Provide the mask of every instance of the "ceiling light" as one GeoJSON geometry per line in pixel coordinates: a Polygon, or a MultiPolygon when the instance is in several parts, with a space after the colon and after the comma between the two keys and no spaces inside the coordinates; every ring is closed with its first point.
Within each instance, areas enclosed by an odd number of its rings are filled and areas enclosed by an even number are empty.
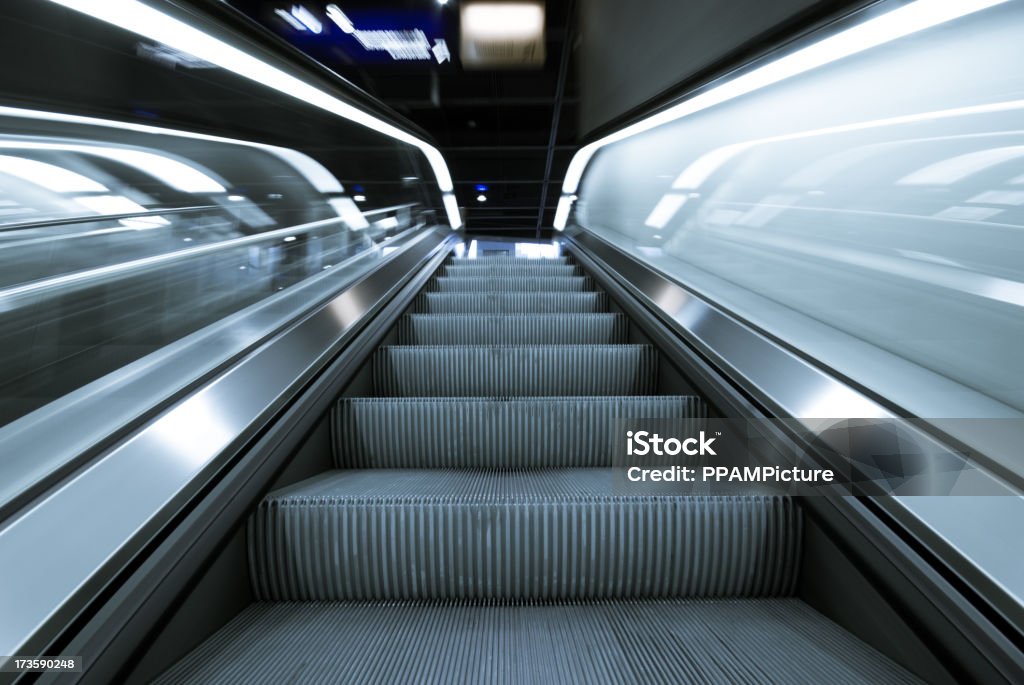
{"type": "Polygon", "coordinates": [[[430,49],[439,65],[451,59],[449,47],[444,39],[435,39],[435,45],[430,49]]]}
{"type": "Polygon", "coordinates": [[[353,24],[337,5],[332,4],[327,6],[326,11],[327,15],[344,33],[349,34],[353,33],[356,30],[353,24]]]}
{"type": "Polygon", "coordinates": [[[532,3],[474,2],[463,5],[461,16],[461,29],[465,34],[482,39],[506,39],[510,40],[531,38],[543,32],[544,24],[544,10],[541,5],[532,3]]]}
{"type": "Polygon", "coordinates": [[[353,35],[363,48],[368,51],[386,51],[393,60],[429,60],[432,53],[430,43],[423,31],[419,29],[409,30],[356,30],[353,35]]]}
{"type": "Polygon", "coordinates": [[[481,68],[510,67],[525,68],[542,66],[546,55],[544,38],[545,18],[544,4],[535,0],[521,0],[513,2],[466,1],[460,5],[460,60],[464,68],[481,68]]]}
{"type": "MultiPolygon", "coordinates": [[[[676,105],[613,133],[583,147],[575,154],[565,174],[562,191],[566,195],[576,192],[583,173],[592,156],[603,147],[811,70],[920,31],[1007,1],[1003,0],[916,0],[880,16],[868,20],[724,82],[676,105]]],[[[569,212],[567,207],[561,225],[557,221],[561,213],[556,212],[555,229],[563,230],[569,212]]]]}
{"type": "Polygon", "coordinates": [[[294,17],[313,33],[320,34],[323,28],[322,23],[307,9],[300,5],[296,5],[291,8],[291,15],[294,17]]]}
{"type": "MultiPolygon", "coordinates": [[[[437,148],[405,131],[231,45],[192,26],[159,11],[137,0],[50,0],[59,4],[185,52],[302,101],[411,145],[422,151],[433,171],[441,193],[450,193],[453,187],[450,173],[443,157],[437,148]]],[[[449,225],[454,229],[461,227],[461,220],[457,212],[448,212],[449,225]]]]}
{"type": "Polygon", "coordinates": [[[296,30],[304,32],[306,31],[306,27],[300,22],[289,12],[283,9],[275,9],[274,13],[296,30]]]}

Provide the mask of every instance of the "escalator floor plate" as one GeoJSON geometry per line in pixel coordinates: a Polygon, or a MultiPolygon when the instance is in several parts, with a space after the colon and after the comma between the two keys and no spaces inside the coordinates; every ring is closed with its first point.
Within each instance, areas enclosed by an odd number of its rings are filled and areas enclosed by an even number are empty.
{"type": "Polygon", "coordinates": [[[797,599],[729,600],[653,600],[544,604],[494,604],[378,602],[353,603],[289,602],[254,604],[156,680],[161,684],[296,683],[632,683],[915,683],[919,680],[797,599]]]}

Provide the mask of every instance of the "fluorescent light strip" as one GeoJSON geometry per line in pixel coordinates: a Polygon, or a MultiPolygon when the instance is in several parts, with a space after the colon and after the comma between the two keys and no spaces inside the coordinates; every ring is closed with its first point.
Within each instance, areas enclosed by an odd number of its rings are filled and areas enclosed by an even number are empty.
{"type": "Polygon", "coordinates": [[[751,146],[751,143],[740,143],[721,147],[703,155],[688,166],[672,184],[672,189],[683,190],[697,190],[714,172],[731,159],[751,146]]]}
{"type": "Polygon", "coordinates": [[[1024,145],[1000,147],[976,151],[952,157],[922,168],[896,181],[896,185],[951,185],[993,166],[1024,157],[1024,145]]]}
{"type": "Polygon", "coordinates": [[[351,34],[355,31],[355,27],[349,19],[336,4],[329,4],[326,9],[326,13],[331,20],[346,34],[351,34]]]}
{"type": "Polygon", "coordinates": [[[300,22],[313,33],[320,34],[323,27],[321,22],[307,9],[300,5],[296,5],[291,8],[291,15],[300,22]]]}
{"type": "MultiPolygon", "coordinates": [[[[672,185],[673,189],[697,190],[703,182],[723,164],[738,154],[759,145],[883,127],[928,121],[934,121],[963,116],[996,113],[1024,109],[1024,100],[1011,101],[934,111],[842,125],[781,135],[737,143],[716,148],[698,158],[685,169],[672,185]]],[[[974,164],[968,168],[958,169],[962,174],[956,178],[932,177],[930,170],[966,158],[971,158],[980,153],[972,153],[941,162],[926,168],[928,183],[952,183],[997,163],[1022,156],[1021,151],[1024,146],[1015,146],[1007,148],[996,148],[995,151],[1015,150],[1002,156],[984,157],[994,150],[980,151],[986,164],[974,164]]],[[[650,226],[651,218],[667,198],[672,197],[670,193],[665,195],[649,216],[647,221],[650,226]]],[[[896,182],[902,185],[921,171],[896,182]]],[[[568,216],[568,208],[563,218],[563,228],[568,216]]],[[[1017,181],[1024,181],[1022,176],[1017,181]]],[[[671,214],[665,222],[671,219],[671,214]]]]}
{"type": "Polygon", "coordinates": [[[165,135],[254,148],[275,156],[293,167],[320,192],[342,192],[342,186],[332,174],[317,161],[305,154],[292,149],[248,141],[161,127],[61,113],[49,112],[0,106],[0,116],[5,116],[55,122],[105,127],[154,135],[165,135]]]}
{"type": "Polygon", "coordinates": [[[12,149],[19,150],[39,150],[77,153],[98,156],[124,164],[155,178],[177,190],[189,193],[226,193],[226,188],[216,180],[192,166],[161,154],[129,148],[14,140],[0,140],[0,150],[12,149]]]}
{"type": "Polygon", "coordinates": [[[672,219],[681,207],[686,203],[687,199],[686,195],[672,194],[671,193],[663,196],[651,212],[645,221],[645,225],[658,229],[664,228],[672,219]]]}
{"type": "MultiPolygon", "coordinates": [[[[595,153],[603,147],[811,70],[911,34],[1002,3],[1008,0],[918,0],[850,28],[723,83],[674,106],[584,146],[574,156],[565,174],[562,191],[566,195],[576,192],[584,170],[595,153]]],[[[562,231],[565,225],[556,223],[555,228],[562,231]]]]}
{"type": "Polygon", "coordinates": [[[553,226],[558,230],[564,230],[568,219],[569,213],[575,197],[574,195],[563,195],[559,199],[555,214],[553,221],[553,226]]]}
{"type": "MultiPolygon", "coordinates": [[[[735,148],[738,153],[754,146],[872,129],[898,125],[903,125],[928,121],[937,121],[965,116],[990,114],[1020,110],[1024,109],[1024,99],[924,112],[881,119],[864,121],[784,134],[742,142],[719,148],[698,159],[694,164],[701,163],[701,160],[727,148],[735,148]]],[[[673,188],[679,188],[679,181],[690,174],[688,167],[673,184],[673,188]]]]}
{"type": "Polygon", "coordinates": [[[453,229],[462,225],[458,204],[454,194],[450,193],[444,193],[442,198],[446,212],[449,218],[449,222],[453,229]]]}
{"type": "MultiPolygon", "coordinates": [[[[683,189],[696,190],[723,164],[739,153],[760,145],[884,127],[929,121],[935,121],[963,116],[986,114],[1024,109],[1024,100],[1011,101],[926,112],[883,119],[866,121],[780,135],[723,146],[712,150],[698,158],[685,169],[672,185],[672,189],[683,189]]],[[[969,170],[971,174],[984,167],[969,170]]],[[[1020,157],[1019,153],[1010,157],[1020,157]]],[[[903,179],[897,183],[903,183],[907,179],[903,179]]]]}
{"type": "Polygon", "coordinates": [[[302,23],[289,12],[283,9],[275,9],[274,13],[295,29],[299,31],[305,32],[307,29],[302,23]]]}
{"type": "Polygon", "coordinates": [[[183,192],[208,194],[226,192],[227,188],[208,175],[189,165],[165,156],[144,151],[113,148],[96,148],[85,152],[110,159],[137,169],[160,180],[171,187],[183,192]]]}
{"type": "Polygon", "coordinates": [[[335,176],[325,167],[316,160],[306,154],[290,148],[270,147],[271,151],[281,159],[297,169],[320,193],[327,194],[344,192],[344,188],[335,176]]]}
{"type": "Polygon", "coordinates": [[[11,175],[56,193],[108,192],[108,188],[102,184],[81,174],[69,170],[59,166],[22,157],[0,155],[0,173],[11,175]]]}
{"type": "MultiPolygon", "coordinates": [[[[341,117],[413,146],[422,151],[431,167],[441,191],[445,193],[453,190],[452,179],[441,152],[426,142],[267,63],[194,27],[135,0],[49,0],[55,3],[83,13],[182,51],[341,117]]],[[[453,230],[462,225],[458,214],[449,213],[449,221],[453,230]]]]}

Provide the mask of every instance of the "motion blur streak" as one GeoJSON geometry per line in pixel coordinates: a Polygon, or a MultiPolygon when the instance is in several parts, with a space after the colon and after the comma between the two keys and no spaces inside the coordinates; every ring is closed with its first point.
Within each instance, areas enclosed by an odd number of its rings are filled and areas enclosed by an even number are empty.
{"type": "Polygon", "coordinates": [[[27,141],[14,141],[0,140],[0,149],[31,150],[47,150],[75,152],[98,156],[125,164],[154,177],[172,187],[187,193],[226,193],[226,188],[217,181],[193,166],[163,155],[127,148],[27,141]]]}
{"type": "MultiPolygon", "coordinates": [[[[134,0],[105,0],[99,3],[88,0],[50,0],[56,3],[86,14],[185,52],[271,88],[418,148],[426,156],[442,192],[452,192],[453,183],[447,166],[440,152],[428,143],[333,96],[198,29],[134,0]]],[[[461,227],[461,220],[457,212],[448,211],[449,223],[453,229],[461,227]]]]}
{"type": "MultiPolygon", "coordinates": [[[[1008,0],[918,0],[834,35],[707,90],[677,105],[613,133],[583,147],[573,156],[564,179],[562,192],[566,195],[576,192],[583,173],[594,154],[603,147],[816,68],[914,33],[1002,3],[1008,0]]],[[[556,217],[555,228],[563,231],[565,224],[556,217]]]]}

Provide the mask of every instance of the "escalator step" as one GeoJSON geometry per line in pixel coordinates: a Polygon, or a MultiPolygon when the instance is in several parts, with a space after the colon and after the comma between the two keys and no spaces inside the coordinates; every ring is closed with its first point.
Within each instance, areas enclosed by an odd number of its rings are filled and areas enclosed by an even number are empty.
{"type": "Polygon", "coordinates": [[[572,264],[544,263],[536,260],[509,260],[505,262],[493,262],[486,264],[446,264],[442,266],[439,276],[456,277],[473,277],[494,278],[517,277],[553,277],[582,276],[579,266],[572,264]]]}
{"type": "Polygon", "coordinates": [[[501,315],[469,315],[465,314],[443,315],[416,314],[403,317],[399,322],[397,333],[398,343],[411,345],[496,344],[613,344],[627,342],[628,322],[622,314],[596,313],[571,316],[555,314],[501,315]]]}
{"type": "Polygon", "coordinates": [[[653,394],[656,388],[658,354],[650,345],[560,345],[490,346],[472,345],[468,346],[388,346],[379,348],[372,358],[373,380],[378,396],[403,397],[485,397],[646,395],[653,394]]]}
{"type": "Polygon", "coordinates": [[[569,257],[564,255],[556,257],[539,258],[519,257],[512,255],[488,255],[490,256],[468,257],[451,257],[447,260],[449,264],[477,264],[488,265],[492,263],[506,263],[510,262],[519,263],[560,264],[570,264],[569,257]]]}
{"type": "Polygon", "coordinates": [[[255,603],[156,680],[159,685],[203,685],[302,683],[445,683],[506,685],[533,683],[697,684],[824,683],[831,685],[915,685],[920,680],[798,599],[715,600],[687,599],[505,605],[452,602],[255,603]]]}
{"type": "Polygon", "coordinates": [[[530,293],[502,292],[476,293],[435,293],[427,292],[418,296],[414,302],[413,312],[420,313],[468,314],[472,313],[487,314],[520,313],[592,313],[606,311],[608,306],[607,296],[603,293],[595,292],[542,292],[530,293]]]}
{"type": "Polygon", "coordinates": [[[793,590],[799,558],[800,513],[792,499],[776,493],[681,495],[678,484],[637,484],[624,481],[619,469],[551,469],[540,471],[395,470],[339,471],[323,474],[271,494],[261,503],[248,530],[253,586],[259,599],[279,601],[374,599],[582,599],[653,597],[741,597],[789,595],[793,590]]]}
{"type": "Polygon", "coordinates": [[[546,276],[538,277],[517,275],[500,278],[470,277],[438,277],[429,282],[426,289],[429,292],[488,292],[509,291],[526,292],[547,291],[580,292],[593,290],[593,282],[586,276],[546,276]]]}
{"type": "Polygon", "coordinates": [[[707,414],[703,401],[693,396],[623,397],[531,398],[515,399],[455,398],[342,398],[335,407],[331,422],[334,451],[338,468],[521,468],[598,467],[613,466],[613,457],[623,452],[622,424],[625,419],[674,419],[677,430],[697,434],[707,414]]]}

